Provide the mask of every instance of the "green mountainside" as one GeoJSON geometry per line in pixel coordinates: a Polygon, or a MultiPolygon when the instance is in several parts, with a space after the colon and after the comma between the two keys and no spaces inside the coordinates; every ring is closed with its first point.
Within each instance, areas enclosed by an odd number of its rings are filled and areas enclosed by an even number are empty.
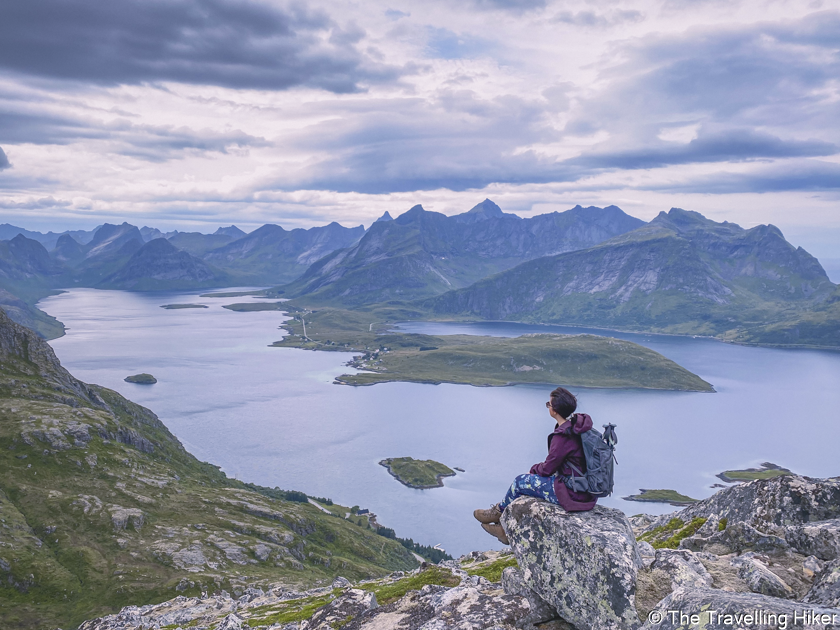
{"type": "Polygon", "coordinates": [[[791,246],[775,226],[760,226],[747,230],[730,223],[714,223],[695,213],[673,208],[647,225],[585,250],[536,259],[461,289],[430,299],[423,304],[439,317],[454,316],[502,320],[582,325],[683,334],[712,335],[738,342],[840,346],[837,293],[818,261],[804,250],[791,246]]]}
{"type": "Polygon", "coordinates": [[[304,587],[342,575],[357,580],[415,567],[419,564],[402,544],[342,518],[343,508],[331,505],[329,514],[309,503],[303,493],[262,488],[229,479],[214,466],[195,460],[150,410],[130,402],[111,390],[79,382],[62,368],[48,344],[0,312],[0,628],[7,629],[71,628],[83,620],[115,611],[124,605],[149,603],[223,588],[236,594],[248,585],[304,587]]]}
{"type": "Polygon", "coordinates": [[[308,302],[352,307],[395,300],[406,301],[435,296],[452,289],[465,287],[483,278],[533,258],[585,248],[640,226],[643,222],[627,215],[618,208],[576,208],[525,219],[502,213],[495,204],[487,200],[469,212],[452,217],[424,210],[419,204],[395,219],[375,222],[356,246],[332,253],[314,264],[300,278],[282,288],[289,297],[305,295],[308,302]]]}

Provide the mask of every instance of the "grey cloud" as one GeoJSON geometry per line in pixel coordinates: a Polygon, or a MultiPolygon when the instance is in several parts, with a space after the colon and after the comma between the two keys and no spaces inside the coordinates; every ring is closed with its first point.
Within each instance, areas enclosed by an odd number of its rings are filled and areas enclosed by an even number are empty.
{"type": "Polygon", "coordinates": [[[769,193],[787,191],[840,191],[840,164],[816,160],[804,160],[796,163],[776,164],[763,167],[748,173],[719,172],[689,179],[681,182],[649,186],[650,189],[668,192],[723,194],[750,192],[757,193],[769,193]]]}
{"type": "Polygon", "coordinates": [[[474,4],[478,9],[495,10],[502,10],[517,13],[522,13],[545,8],[547,0],[474,0],[474,4]]]}
{"type": "Polygon", "coordinates": [[[550,20],[553,22],[570,24],[575,26],[586,27],[602,28],[629,22],[638,22],[644,20],[644,14],[638,11],[632,10],[618,10],[603,14],[589,10],[576,12],[562,11],[555,16],[550,20]]]}
{"type": "Polygon", "coordinates": [[[376,107],[351,119],[334,119],[304,130],[293,144],[303,149],[317,151],[326,157],[296,173],[287,173],[275,184],[282,189],[311,188],[372,193],[448,188],[458,190],[482,187],[494,182],[548,181],[564,177],[553,161],[540,158],[531,152],[512,155],[514,147],[560,137],[547,122],[541,98],[532,101],[516,97],[504,97],[484,101],[470,90],[443,92],[435,103],[429,103],[419,99],[405,99],[391,103],[378,103],[376,107]]]}
{"type": "Polygon", "coordinates": [[[196,130],[185,127],[138,125],[123,119],[106,123],[92,119],[58,115],[32,107],[21,109],[0,105],[0,141],[13,144],[29,143],[34,144],[68,144],[85,141],[98,141],[104,143],[103,149],[107,153],[126,155],[148,161],[160,162],[183,157],[187,154],[209,152],[226,153],[233,147],[261,147],[269,144],[265,139],[252,136],[238,130],[219,132],[208,130],[196,130]]]}
{"type": "Polygon", "coordinates": [[[296,3],[284,9],[251,1],[223,0],[122,0],[118,2],[100,2],[96,0],[28,0],[5,3],[0,14],[0,67],[22,74],[107,85],[169,81],[230,87],[280,90],[298,86],[314,87],[340,93],[361,91],[366,83],[396,80],[400,72],[395,67],[375,62],[354,46],[364,34],[358,27],[341,28],[324,13],[309,11],[296,3]]]}
{"type": "Polygon", "coordinates": [[[775,136],[746,129],[736,129],[726,132],[704,134],[685,144],[662,142],[650,147],[643,147],[603,154],[591,153],[568,163],[594,168],[642,169],[690,163],[741,161],[768,158],[807,157],[832,155],[838,152],[837,145],[819,140],[783,140],[775,136]]]}
{"type": "Polygon", "coordinates": [[[0,170],[6,169],[12,167],[5,153],[0,146],[0,170]]]}

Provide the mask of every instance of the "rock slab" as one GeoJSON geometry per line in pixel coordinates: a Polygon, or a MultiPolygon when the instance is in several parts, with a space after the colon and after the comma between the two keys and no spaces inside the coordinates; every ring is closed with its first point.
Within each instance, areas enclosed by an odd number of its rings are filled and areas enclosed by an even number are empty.
{"type": "Polygon", "coordinates": [[[620,630],[635,629],[641,625],[635,606],[635,586],[638,569],[643,566],[629,521],[621,511],[599,506],[588,512],[567,512],[556,505],[530,498],[519,498],[503,512],[502,522],[523,575],[523,581],[543,601],[554,608],[560,617],[580,630],[620,630]]]}

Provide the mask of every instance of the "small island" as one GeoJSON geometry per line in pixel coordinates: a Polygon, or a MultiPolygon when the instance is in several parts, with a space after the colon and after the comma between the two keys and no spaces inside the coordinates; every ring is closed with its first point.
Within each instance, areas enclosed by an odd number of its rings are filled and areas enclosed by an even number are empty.
{"type": "Polygon", "coordinates": [[[640,489],[640,494],[623,497],[624,500],[642,502],[667,503],[676,507],[683,507],[691,504],[697,501],[697,500],[670,489],[640,489]]]}
{"type": "Polygon", "coordinates": [[[161,305],[161,309],[162,308],[169,310],[187,309],[200,308],[210,308],[206,305],[201,304],[183,303],[179,304],[173,304],[161,305]]]}
{"type": "Polygon", "coordinates": [[[716,475],[719,479],[728,483],[737,483],[761,479],[766,479],[793,474],[790,470],[770,462],[763,462],[760,468],[751,468],[740,470],[728,470],[716,475]]]}
{"type": "Polygon", "coordinates": [[[149,385],[157,383],[157,379],[153,375],[146,373],[142,373],[140,374],[132,375],[125,378],[124,381],[131,383],[149,385]]]}
{"type": "Polygon", "coordinates": [[[456,475],[455,471],[443,464],[432,460],[416,460],[410,457],[392,458],[382,460],[378,463],[385,467],[391,475],[401,483],[411,488],[420,489],[427,489],[443,487],[443,478],[456,475]]]}

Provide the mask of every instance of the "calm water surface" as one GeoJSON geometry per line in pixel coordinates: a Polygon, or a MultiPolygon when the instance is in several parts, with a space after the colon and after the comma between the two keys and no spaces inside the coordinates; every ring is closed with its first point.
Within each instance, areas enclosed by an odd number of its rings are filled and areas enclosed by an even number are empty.
{"type": "MultiPolygon", "coordinates": [[[[197,292],[151,294],[75,289],[42,301],[39,306],[68,325],[67,335],[51,342],[63,364],[81,380],[104,385],[153,410],[195,456],[221,466],[228,475],[267,486],[295,489],[350,505],[368,507],[400,535],[427,544],[441,543],[452,554],[499,547],[472,519],[471,510],[499,501],[513,477],[545,457],[545,437],[554,427],[543,405],[551,388],[542,385],[495,388],[397,383],[355,388],[331,384],[335,376],[346,372],[350,354],[267,347],[284,334],[278,327],[286,317],[278,312],[234,313],[220,306],[249,298],[199,298],[197,292]],[[445,488],[424,491],[408,489],[395,481],[377,461],[402,456],[434,459],[467,471],[445,481],[445,488]],[[123,382],[125,375],[149,371],[160,381],[151,387],[123,382]],[[164,310],[160,305],[177,302],[207,304],[209,309],[164,310]]],[[[812,477],[840,474],[836,447],[840,442],[840,353],[741,347],[704,339],[618,333],[608,333],[652,348],[714,384],[717,394],[615,390],[575,389],[582,410],[592,415],[597,427],[609,421],[618,425],[619,441],[616,493],[603,503],[632,513],[672,511],[670,506],[626,502],[620,498],[643,488],[672,488],[699,499],[711,494],[716,472],[770,460],[812,477]]],[[[607,333],[574,328],[496,323],[454,324],[411,322],[400,325],[405,332],[515,336],[532,332],[607,333]]]]}

